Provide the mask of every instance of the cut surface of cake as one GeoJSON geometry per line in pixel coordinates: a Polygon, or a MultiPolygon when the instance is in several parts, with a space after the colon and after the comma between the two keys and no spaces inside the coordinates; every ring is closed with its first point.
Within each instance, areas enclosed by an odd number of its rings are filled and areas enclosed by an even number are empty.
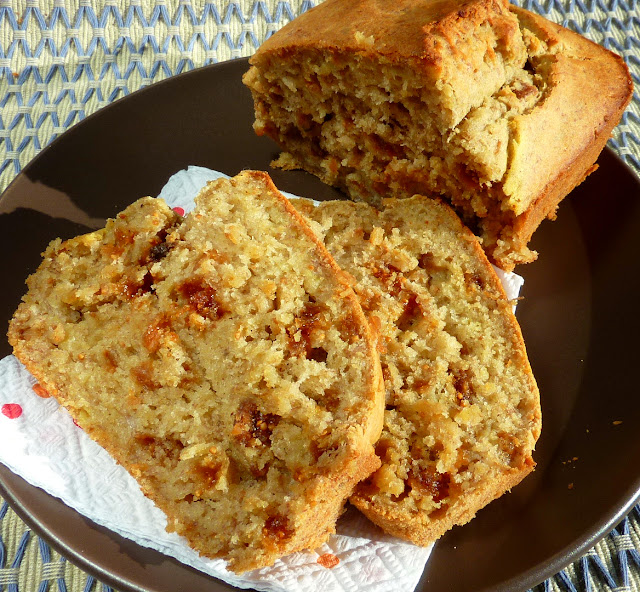
{"type": "Polygon", "coordinates": [[[386,405],[383,433],[375,448],[383,465],[357,488],[350,501],[386,532],[426,546],[453,526],[468,522],[481,508],[519,483],[535,466],[532,454],[541,429],[541,415],[538,389],[529,364],[521,332],[499,280],[475,238],[448,207],[435,199],[416,196],[412,198],[383,200],[379,210],[367,204],[344,201],[323,202],[316,207],[309,201],[292,201],[313,222],[339,265],[356,279],[354,289],[372,326],[376,330],[386,392],[386,405]]]}
{"type": "Polygon", "coordinates": [[[554,217],[558,203],[593,170],[594,163],[632,95],[632,81],[622,58],[576,34],[503,0],[327,0],[289,23],[261,45],[250,61],[252,65],[243,80],[252,92],[255,108],[255,131],[273,138],[284,151],[275,164],[285,168],[302,168],[344,191],[352,198],[377,204],[385,197],[410,197],[415,194],[442,195],[480,238],[489,257],[505,271],[536,258],[527,243],[544,217],[554,217]]]}
{"type": "Polygon", "coordinates": [[[67,408],[78,424],[137,479],[142,489],[168,516],[168,529],[184,536],[202,556],[227,558],[231,570],[239,572],[272,564],[277,558],[294,551],[318,547],[334,531],[336,519],[356,484],[380,466],[373,445],[381,431],[384,403],[381,371],[375,342],[359,304],[344,275],[302,217],[276,189],[267,174],[250,171],[229,180],[212,181],[198,194],[195,210],[183,219],[159,199],[143,198],[125,209],[102,230],[68,240],[52,241],[38,270],[27,280],[29,289],[10,324],[9,338],[16,355],[47,390],[67,408]]]}

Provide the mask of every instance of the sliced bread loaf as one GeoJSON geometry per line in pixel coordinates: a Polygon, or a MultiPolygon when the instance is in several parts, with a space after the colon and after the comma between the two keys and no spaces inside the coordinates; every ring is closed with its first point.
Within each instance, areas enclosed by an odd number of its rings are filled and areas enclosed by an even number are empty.
{"type": "Polygon", "coordinates": [[[539,393],[528,362],[521,331],[499,281],[476,239],[449,208],[437,200],[417,196],[401,200],[383,200],[380,211],[364,203],[341,201],[324,202],[315,208],[308,200],[293,202],[316,226],[339,265],[355,277],[355,290],[372,327],[376,330],[386,390],[386,407],[383,432],[376,449],[383,466],[359,486],[350,501],[387,532],[421,545],[428,545],[454,525],[468,522],[478,510],[520,482],[534,467],[532,453],[541,428],[539,393]]]}
{"type": "Polygon", "coordinates": [[[380,465],[372,446],[380,434],[384,407],[381,372],[373,338],[354,293],[320,241],[264,173],[245,172],[232,179],[212,182],[198,195],[195,210],[183,219],[158,199],[142,198],[109,221],[105,229],[69,240],[51,243],[38,270],[27,280],[29,289],[10,324],[9,338],[16,355],[48,391],[67,408],[78,424],[138,480],[143,490],[168,516],[168,530],[181,534],[203,556],[225,558],[236,573],[270,564],[284,554],[321,545],[334,530],[336,519],[354,486],[380,465]]]}

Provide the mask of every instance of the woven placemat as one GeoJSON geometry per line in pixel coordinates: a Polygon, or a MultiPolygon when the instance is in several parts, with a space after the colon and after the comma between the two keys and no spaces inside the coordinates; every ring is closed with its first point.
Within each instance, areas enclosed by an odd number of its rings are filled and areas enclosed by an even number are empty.
{"type": "MultiPolygon", "coordinates": [[[[200,0],[131,0],[0,0],[0,191],[4,190],[21,169],[52,140],[91,113],[141,88],[174,75],[212,63],[251,55],[265,38],[315,3],[305,0],[249,0],[204,2],[200,0]]],[[[30,531],[0,497],[0,592],[48,592],[89,592],[110,589],[63,558],[30,531]]],[[[577,562],[536,588],[534,592],[629,592],[640,591],[640,508],[636,507],[614,530],[577,562]]],[[[630,68],[636,87],[640,87],[640,2],[636,0],[551,0],[547,1],[519,0],[520,4],[582,34],[623,56],[630,68]]],[[[640,98],[637,93],[608,144],[636,173],[640,173],[640,98]]]]}

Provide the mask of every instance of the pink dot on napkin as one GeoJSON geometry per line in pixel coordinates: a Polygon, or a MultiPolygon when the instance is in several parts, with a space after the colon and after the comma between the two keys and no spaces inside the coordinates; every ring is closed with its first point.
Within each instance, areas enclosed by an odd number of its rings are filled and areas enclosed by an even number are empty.
{"type": "Polygon", "coordinates": [[[178,215],[183,216],[185,215],[185,210],[181,207],[177,206],[177,207],[172,208],[174,212],[176,212],[178,215]]]}
{"type": "Polygon", "coordinates": [[[1,413],[10,419],[16,419],[22,415],[22,408],[19,404],[13,403],[2,404],[1,413]]]}

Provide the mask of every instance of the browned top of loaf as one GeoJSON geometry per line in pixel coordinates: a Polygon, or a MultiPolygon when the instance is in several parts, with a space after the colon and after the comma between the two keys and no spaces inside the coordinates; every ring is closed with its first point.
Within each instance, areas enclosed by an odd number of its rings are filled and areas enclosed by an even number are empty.
{"type": "Polygon", "coordinates": [[[488,22],[502,39],[506,48],[517,33],[517,24],[509,12],[508,3],[504,0],[433,0],[426,2],[417,2],[413,0],[327,0],[318,6],[299,16],[261,46],[261,52],[294,47],[314,46],[333,47],[341,50],[368,51],[399,58],[418,58],[428,64],[437,65],[448,57],[459,60],[462,56],[454,51],[456,42],[462,41],[481,23],[488,22]]]}

